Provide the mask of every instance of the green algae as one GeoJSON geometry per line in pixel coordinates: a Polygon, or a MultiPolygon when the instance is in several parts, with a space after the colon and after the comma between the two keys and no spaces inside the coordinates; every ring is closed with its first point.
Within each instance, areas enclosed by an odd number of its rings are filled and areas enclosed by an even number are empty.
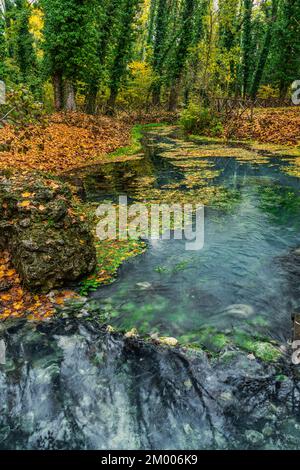
{"type": "Polygon", "coordinates": [[[240,350],[251,354],[265,362],[276,362],[282,357],[282,353],[276,343],[256,335],[251,335],[242,330],[233,330],[230,332],[225,332],[219,331],[215,328],[210,326],[208,327],[204,327],[198,331],[183,335],[179,339],[180,343],[187,344],[190,348],[203,349],[207,352],[214,355],[221,355],[222,359],[227,354],[231,357],[235,355],[235,351],[240,350]]]}

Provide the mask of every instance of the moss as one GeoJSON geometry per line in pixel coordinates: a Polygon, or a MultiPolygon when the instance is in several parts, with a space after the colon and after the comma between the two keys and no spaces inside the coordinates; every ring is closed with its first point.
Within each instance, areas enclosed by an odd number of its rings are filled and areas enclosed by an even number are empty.
{"type": "Polygon", "coordinates": [[[258,315],[254,318],[246,322],[250,325],[261,327],[267,327],[269,326],[269,322],[263,317],[258,315]]]}
{"type": "Polygon", "coordinates": [[[143,131],[150,129],[164,126],[164,123],[140,125],[140,124],[133,126],[131,133],[131,144],[128,146],[120,148],[110,154],[111,157],[129,156],[134,155],[142,151],[142,147],[141,142],[143,135],[143,131]]]}
{"type": "Polygon", "coordinates": [[[278,348],[269,343],[263,342],[255,342],[254,347],[254,354],[259,358],[266,362],[275,362],[280,359],[282,355],[278,348]]]}
{"type": "Polygon", "coordinates": [[[233,339],[234,344],[240,348],[248,352],[253,354],[260,359],[266,362],[276,362],[282,355],[279,349],[269,342],[256,338],[257,337],[252,337],[244,332],[240,331],[236,331],[234,334],[233,339]]]}
{"type": "Polygon", "coordinates": [[[221,354],[221,360],[230,361],[242,350],[248,353],[252,353],[258,358],[266,362],[276,362],[282,356],[281,352],[274,342],[274,345],[268,340],[260,336],[252,336],[241,330],[234,330],[228,334],[218,330],[215,327],[209,326],[201,329],[201,330],[184,335],[179,338],[180,343],[187,347],[194,349],[203,349],[211,355],[221,354]]]}
{"type": "Polygon", "coordinates": [[[179,339],[182,344],[189,347],[202,349],[203,348],[210,353],[218,353],[222,351],[226,346],[230,344],[230,339],[227,335],[222,332],[217,331],[214,327],[209,326],[203,328],[200,330],[186,335],[182,335],[179,339]]]}
{"type": "Polygon", "coordinates": [[[146,249],[146,244],[140,240],[133,240],[129,239],[124,241],[116,240],[110,240],[96,241],[96,252],[97,264],[95,272],[87,278],[82,281],[80,285],[80,295],[86,295],[91,291],[95,291],[100,286],[109,284],[114,281],[119,268],[128,259],[143,253],[146,249]]]}
{"type": "Polygon", "coordinates": [[[216,348],[220,350],[230,343],[230,341],[226,336],[226,335],[222,333],[218,333],[218,334],[213,335],[211,339],[212,343],[214,346],[216,348]]]}

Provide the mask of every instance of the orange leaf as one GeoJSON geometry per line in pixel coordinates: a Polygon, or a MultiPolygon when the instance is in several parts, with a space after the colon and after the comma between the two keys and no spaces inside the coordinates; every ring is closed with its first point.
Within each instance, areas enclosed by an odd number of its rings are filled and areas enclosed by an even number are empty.
{"type": "Polygon", "coordinates": [[[15,275],[16,273],[17,272],[13,269],[11,269],[6,272],[6,277],[11,277],[15,275]]]}

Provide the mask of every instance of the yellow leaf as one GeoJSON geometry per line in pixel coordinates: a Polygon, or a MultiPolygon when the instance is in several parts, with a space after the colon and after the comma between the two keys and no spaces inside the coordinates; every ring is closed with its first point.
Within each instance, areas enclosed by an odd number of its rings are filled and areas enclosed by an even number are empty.
{"type": "Polygon", "coordinates": [[[0,297],[1,300],[3,301],[7,301],[11,300],[11,295],[9,294],[2,294],[0,297]]]}
{"type": "Polygon", "coordinates": [[[6,277],[11,277],[15,275],[16,273],[17,272],[13,269],[11,269],[6,272],[6,277]]]}
{"type": "Polygon", "coordinates": [[[21,303],[14,303],[13,306],[14,309],[17,310],[21,310],[23,308],[23,304],[21,303]]]}
{"type": "Polygon", "coordinates": [[[28,192],[24,192],[23,194],[22,192],[22,197],[24,198],[28,198],[32,196],[32,193],[28,192]]]}
{"type": "Polygon", "coordinates": [[[26,200],[18,204],[20,208],[21,207],[29,207],[30,205],[30,201],[26,200]]]}

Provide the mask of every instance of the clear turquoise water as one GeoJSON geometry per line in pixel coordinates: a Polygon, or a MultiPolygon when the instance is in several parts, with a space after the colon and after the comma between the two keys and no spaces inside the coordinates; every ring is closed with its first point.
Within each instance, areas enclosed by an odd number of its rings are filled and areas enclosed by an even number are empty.
{"type": "MultiPolygon", "coordinates": [[[[262,333],[283,341],[291,336],[291,314],[299,305],[299,292],[294,289],[284,258],[289,256],[290,251],[300,245],[300,182],[298,178],[289,176],[283,171],[288,164],[285,159],[272,158],[266,164],[252,164],[248,162],[240,162],[235,158],[214,157],[206,159],[221,173],[209,183],[217,186],[221,184],[238,194],[230,209],[222,210],[212,207],[205,207],[205,244],[203,250],[191,252],[185,250],[185,242],[177,240],[160,241],[150,241],[148,251],[143,255],[126,263],[121,270],[117,280],[112,286],[100,288],[94,295],[94,300],[108,313],[109,323],[126,330],[136,327],[141,333],[158,332],[165,335],[186,336],[209,324],[221,329],[240,327],[255,328],[262,333]]],[[[133,165],[130,171],[130,163],[119,167],[118,180],[124,172],[127,178],[126,184],[109,186],[106,179],[103,186],[97,176],[89,177],[88,198],[101,200],[104,191],[114,198],[121,194],[126,194],[134,200],[135,194],[143,168],[149,169],[147,175],[155,175],[158,188],[168,181],[180,180],[181,174],[170,162],[160,158],[160,147],[148,147],[145,141],[145,159],[133,165]],[[98,188],[94,183],[98,180],[98,188]]]]}

